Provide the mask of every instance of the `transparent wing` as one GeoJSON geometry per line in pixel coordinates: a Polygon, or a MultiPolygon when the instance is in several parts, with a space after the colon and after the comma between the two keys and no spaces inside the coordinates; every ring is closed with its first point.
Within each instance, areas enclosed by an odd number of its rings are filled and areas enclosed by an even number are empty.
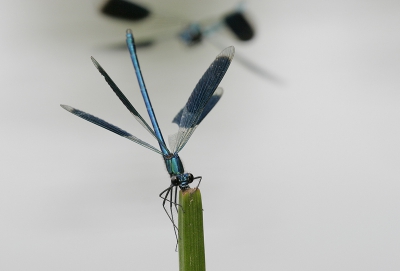
{"type": "MultiPolygon", "coordinates": [[[[244,56],[239,54],[235,54],[235,61],[239,62],[239,63],[252,72],[265,79],[273,82],[279,84],[283,84],[284,82],[280,77],[276,75],[255,63],[250,60],[244,56]]],[[[209,35],[207,39],[204,39],[209,42],[212,45],[219,49],[224,48],[225,46],[218,36],[215,35],[211,37],[209,35]]]]}
{"type": "MultiPolygon", "coordinates": [[[[220,87],[218,87],[206,105],[201,115],[196,124],[197,125],[199,125],[201,122],[208,114],[218,102],[222,96],[223,92],[223,89],[220,87]]],[[[172,123],[176,123],[178,126],[180,123],[180,122],[184,109],[185,108],[182,108],[175,117],[172,122],[172,123]]]]}
{"type": "Polygon", "coordinates": [[[199,81],[189,98],[182,112],[179,123],[179,128],[178,133],[170,137],[171,147],[173,153],[178,153],[185,145],[196,128],[206,105],[209,101],[225,74],[231,62],[234,55],[234,47],[232,46],[223,50],[216,58],[199,81]]]}
{"type": "Polygon", "coordinates": [[[158,143],[162,145],[168,150],[164,143],[157,138],[154,131],[147,123],[133,106],[122,92],[106,72],[100,65],[92,56],[91,58],[93,63],[98,70],[104,77],[106,81],[114,92],[118,97],[121,101],[132,114],[135,118],[152,136],[157,139],[158,143]]]}
{"type": "Polygon", "coordinates": [[[161,151],[156,148],[153,146],[141,140],[127,132],[114,125],[107,122],[99,118],[87,113],[69,106],[67,105],[61,105],[61,107],[75,115],[90,122],[108,130],[116,134],[126,138],[136,143],[153,151],[162,155],[161,151]]]}
{"type": "Polygon", "coordinates": [[[247,58],[241,55],[236,55],[235,61],[237,61],[244,66],[244,67],[265,79],[275,83],[278,84],[284,84],[284,81],[276,75],[262,67],[253,62],[247,58]]]}

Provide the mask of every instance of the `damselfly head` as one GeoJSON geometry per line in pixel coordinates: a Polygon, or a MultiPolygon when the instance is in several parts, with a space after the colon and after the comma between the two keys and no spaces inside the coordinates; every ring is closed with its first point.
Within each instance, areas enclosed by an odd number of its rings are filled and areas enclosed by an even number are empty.
{"type": "Polygon", "coordinates": [[[190,46],[198,44],[202,41],[203,37],[202,29],[201,28],[199,24],[195,23],[191,24],[181,31],[179,34],[180,39],[187,45],[190,46]]]}
{"type": "Polygon", "coordinates": [[[184,189],[189,188],[189,184],[192,183],[195,178],[194,178],[193,174],[189,173],[183,173],[185,174],[173,175],[171,177],[171,185],[175,186],[179,186],[180,188],[184,190],[184,189]]]}

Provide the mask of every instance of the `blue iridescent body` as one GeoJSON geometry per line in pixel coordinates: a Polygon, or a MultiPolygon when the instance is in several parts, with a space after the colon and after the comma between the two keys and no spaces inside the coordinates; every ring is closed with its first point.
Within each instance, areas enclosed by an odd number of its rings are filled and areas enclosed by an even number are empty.
{"type": "Polygon", "coordinates": [[[169,142],[170,150],[166,145],[149,97],[140,68],[136,52],[133,36],[129,29],[126,34],[126,40],[141,92],[145,103],[152,127],[147,123],[133,106],[106,72],[94,58],[91,58],[95,66],[104,77],[108,84],[121,101],[137,120],[158,142],[160,148],[157,148],[114,125],[90,114],[66,105],[60,105],[65,109],[79,117],[84,119],[147,148],[163,156],[166,168],[170,176],[170,186],[159,194],[163,201],[163,206],[170,219],[174,223],[172,211],[172,205],[176,206],[177,188],[184,190],[188,188],[190,183],[197,179],[201,180],[201,176],[195,177],[190,173],[185,172],[182,162],[178,154],[186,144],[196,128],[213,108],[221,97],[223,92],[221,88],[217,88],[219,84],[226,72],[232,60],[234,53],[234,47],[229,47],[222,51],[212,63],[196,85],[186,104],[178,113],[173,120],[179,127],[178,132],[169,137],[169,142]],[[166,201],[170,203],[170,213],[166,210],[165,205],[166,201]]]}
{"type": "Polygon", "coordinates": [[[195,179],[191,173],[186,173],[184,172],[184,168],[181,160],[178,154],[172,154],[174,155],[164,156],[164,159],[167,170],[170,175],[171,179],[171,184],[177,186],[179,186],[180,189],[184,190],[191,187],[188,185],[193,182],[194,178],[195,179]]]}

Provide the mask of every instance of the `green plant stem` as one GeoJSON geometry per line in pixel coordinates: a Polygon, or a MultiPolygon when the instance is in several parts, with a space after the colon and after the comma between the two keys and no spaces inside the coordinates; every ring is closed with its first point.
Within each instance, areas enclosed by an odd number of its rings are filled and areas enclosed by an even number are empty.
{"type": "Polygon", "coordinates": [[[179,263],[180,271],[205,271],[205,255],[204,242],[203,219],[203,212],[202,207],[201,194],[199,189],[187,189],[187,190],[179,192],[179,203],[180,205],[178,215],[179,239],[179,263]]]}

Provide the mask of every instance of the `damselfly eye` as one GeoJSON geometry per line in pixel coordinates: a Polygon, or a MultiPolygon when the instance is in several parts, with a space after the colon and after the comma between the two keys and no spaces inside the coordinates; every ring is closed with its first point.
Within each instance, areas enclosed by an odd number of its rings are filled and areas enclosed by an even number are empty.
{"type": "Polygon", "coordinates": [[[192,183],[194,179],[194,176],[190,173],[188,173],[188,183],[192,183]]]}
{"type": "Polygon", "coordinates": [[[171,184],[174,186],[178,186],[180,182],[178,177],[174,175],[174,176],[171,177],[171,184]]]}

